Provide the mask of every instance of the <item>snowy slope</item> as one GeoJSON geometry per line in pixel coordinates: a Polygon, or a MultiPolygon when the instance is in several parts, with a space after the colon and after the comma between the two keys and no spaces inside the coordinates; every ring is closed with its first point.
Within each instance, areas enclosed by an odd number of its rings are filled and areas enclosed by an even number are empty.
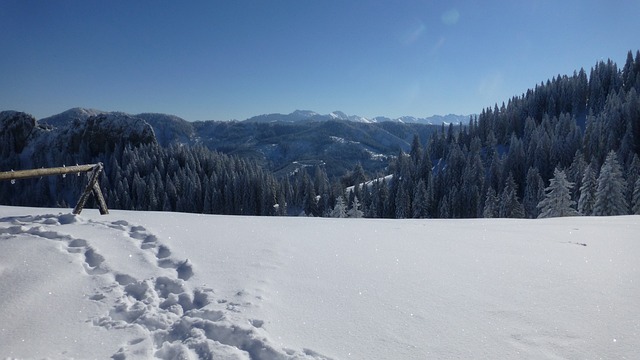
{"type": "Polygon", "coordinates": [[[203,216],[188,214],[113,211],[105,217],[90,208],[77,217],[57,209],[0,207],[0,354],[1,358],[72,358],[159,359],[190,358],[268,359],[307,358],[359,359],[490,358],[529,359],[637,358],[640,351],[640,216],[604,218],[570,218],[539,220],[386,220],[203,216]]]}

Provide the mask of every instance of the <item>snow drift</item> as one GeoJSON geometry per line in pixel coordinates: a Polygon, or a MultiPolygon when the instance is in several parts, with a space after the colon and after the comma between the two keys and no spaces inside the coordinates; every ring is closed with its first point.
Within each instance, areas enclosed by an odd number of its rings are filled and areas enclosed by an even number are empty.
{"type": "Polygon", "coordinates": [[[106,217],[88,209],[79,217],[54,209],[0,207],[0,354],[4,358],[223,359],[297,359],[550,358],[635,358],[640,351],[640,266],[640,216],[528,220],[374,220],[209,216],[188,214],[114,211],[106,217]]]}

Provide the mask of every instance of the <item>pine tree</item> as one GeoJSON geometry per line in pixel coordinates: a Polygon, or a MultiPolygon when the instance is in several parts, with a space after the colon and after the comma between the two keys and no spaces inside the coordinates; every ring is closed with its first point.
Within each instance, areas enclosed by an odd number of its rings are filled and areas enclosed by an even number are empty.
{"type": "Polygon", "coordinates": [[[330,189],[330,185],[329,180],[324,170],[320,166],[316,166],[314,174],[314,181],[315,191],[318,196],[320,196],[320,200],[318,203],[318,213],[323,215],[330,210],[329,204],[330,196],[329,197],[330,189]]]}
{"type": "Polygon", "coordinates": [[[526,162],[526,157],[522,141],[516,137],[515,132],[511,137],[508,153],[504,161],[503,172],[506,174],[511,173],[513,176],[516,184],[524,187],[527,168],[525,168],[526,162]]]}
{"type": "Polygon", "coordinates": [[[626,182],[623,177],[621,168],[618,162],[616,152],[610,151],[604,163],[601,168],[599,177],[593,214],[597,216],[605,216],[624,215],[628,213],[628,204],[625,196],[626,190],[626,182]]]}
{"type": "Polygon", "coordinates": [[[426,210],[427,212],[426,217],[429,218],[435,217],[436,211],[437,210],[436,206],[436,202],[434,198],[435,186],[433,176],[429,176],[426,188],[427,191],[426,196],[427,203],[426,204],[426,210]]]}
{"type": "Polygon", "coordinates": [[[582,180],[582,184],[580,188],[580,196],[578,202],[578,212],[585,216],[589,216],[593,214],[593,210],[595,203],[595,198],[597,185],[597,181],[595,173],[591,164],[589,164],[585,170],[582,180]]]}
{"type": "Polygon", "coordinates": [[[417,184],[414,190],[413,196],[412,207],[412,218],[423,218],[427,217],[428,213],[429,200],[428,199],[427,189],[424,180],[420,179],[417,184]]]}
{"type": "Polygon", "coordinates": [[[351,207],[347,213],[348,217],[353,218],[360,218],[364,215],[363,214],[362,210],[360,209],[361,205],[359,201],[357,196],[354,196],[354,198],[352,202],[351,207]]]}
{"type": "Polygon", "coordinates": [[[398,187],[395,199],[395,219],[402,219],[406,218],[410,216],[410,202],[409,195],[407,191],[406,186],[407,181],[402,181],[398,187]]]}
{"type": "Polygon", "coordinates": [[[484,186],[484,170],[480,154],[476,147],[476,149],[470,152],[468,157],[463,176],[462,188],[464,204],[462,206],[462,217],[478,217],[482,216],[481,211],[483,202],[481,193],[484,186]]]}
{"type": "Polygon", "coordinates": [[[377,205],[378,210],[380,217],[385,218],[393,218],[394,215],[391,210],[392,209],[391,202],[392,202],[389,187],[384,179],[378,183],[379,189],[378,193],[379,195],[379,201],[377,205]]]}
{"type": "Polygon", "coordinates": [[[487,186],[494,188],[498,193],[502,187],[503,169],[502,162],[498,154],[496,153],[491,162],[489,168],[487,176],[488,176],[486,183],[489,185],[487,186]]]}
{"type": "Polygon", "coordinates": [[[414,165],[414,168],[417,168],[419,163],[422,159],[423,157],[423,153],[422,144],[421,146],[420,140],[417,134],[414,134],[410,151],[409,155],[414,165]]]}
{"type": "Polygon", "coordinates": [[[334,207],[331,213],[331,217],[338,218],[346,218],[347,216],[347,211],[346,206],[344,200],[342,196],[338,196],[335,203],[334,207]]]}
{"type": "Polygon", "coordinates": [[[576,152],[572,162],[570,166],[566,172],[567,180],[575,184],[574,189],[572,192],[572,199],[576,202],[579,198],[579,192],[582,186],[582,180],[585,170],[588,165],[585,160],[582,152],[578,150],[576,152]]]}
{"type": "Polygon", "coordinates": [[[566,179],[566,175],[564,171],[557,168],[554,171],[554,176],[550,181],[550,185],[545,190],[545,197],[538,205],[540,212],[538,218],[560,217],[567,216],[574,216],[578,214],[576,210],[572,207],[576,204],[571,198],[571,188],[575,185],[566,179]]]}
{"type": "Polygon", "coordinates": [[[634,186],[633,193],[633,204],[632,213],[636,215],[640,215],[640,176],[636,181],[634,186]]]}
{"type": "Polygon", "coordinates": [[[630,164],[626,168],[625,174],[627,181],[627,201],[632,207],[635,203],[633,200],[633,193],[635,186],[636,181],[640,178],[640,159],[637,154],[633,154],[631,158],[630,164]]]}
{"type": "Polygon", "coordinates": [[[544,182],[540,176],[537,168],[531,167],[527,172],[526,182],[523,200],[523,206],[525,210],[525,214],[527,218],[537,218],[539,214],[539,211],[537,207],[538,203],[544,198],[544,182]]]}
{"type": "Polygon", "coordinates": [[[418,166],[418,177],[422,179],[427,183],[428,179],[432,176],[432,166],[431,157],[427,147],[426,151],[423,151],[423,156],[418,166]]]}
{"type": "Polygon", "coordinates": [[[492,187],[489,187],[486,195],[483,213],[483,218],[493,218],[498,217],[499,213],[499,200],[495,191],[492,187]]]}
{"type": "Polygon", "coordinates": [[[307,216],[311,216],[315,217],[320,215],[318,212],[318,198],[315,192],[314,185],[309,176],[305,173],[303,179],[303,210],[307,216]]]}
{"type": "Polygon", "coordinates": [[[445,219],[446,218],[450,218],[450,208],[448,198],[448,196],[444,196],[440,202],[438,208],[438,217],[441,218],[445,219]]]}
{"type": "Polygon", "coordinates": [[[524,218],[524,207],[520,202],[518,198],[517,193],[518,189],[512,174],[510,173],[507,179],[502,193],[501,194],[500,199],[499,216],[503,218],[524,218]]]}

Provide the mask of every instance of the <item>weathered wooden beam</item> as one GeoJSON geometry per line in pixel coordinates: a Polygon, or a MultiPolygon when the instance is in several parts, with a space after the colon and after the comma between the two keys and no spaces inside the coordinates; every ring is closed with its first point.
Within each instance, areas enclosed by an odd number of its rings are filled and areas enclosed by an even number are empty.
{"type": "Polygon", "coordinates": [[[88,183],[76,206],[73,211],[73,214],[80,214],[83,209],[86,202],[90,194],[94,195],[98,204],[99,210],[102,215],[108,214],[108,210],[103,196],[98,183],[98,179],[103,170],[103,166],[102,163],[97,163],[91,171],[90,178],[88,183]]]}
{"type": "Polygon", "coordinates": [[[80,214],[88,198],[92,193],[96,199],[101,215],[108,214],[108,209],[101,190],[99,186],[98,179],[103,170],[103,163],[96,163],[98,164],[78,165],[66,167],[47,168],[2,172],[0,172],[0,181],[5,180],[9,180],[13,181],[19,179],[36,178],[46,176],[72,174],[84,172],[91,172],[89,181],[78,202],[73,211],[74,214],[80,214]]]}
{"type": "Polygon", "coordinates": [[[0,172],[0,181],[5,180],[12,180],[34,178],[45,176],[70,174],[93,171],[99,164],[90,164],[88,165],[78,165],[65,167],[49,168],[32,169],[28,170],[10,171],[0,172]]]}
{"type": "Polygon", "coordinates": [[[109,212],[103,195],[98,182],[96,181],[93,186],[92,193],[98,204],[98,207],[101,215],[105,215],[109,214],[109,212]]]}

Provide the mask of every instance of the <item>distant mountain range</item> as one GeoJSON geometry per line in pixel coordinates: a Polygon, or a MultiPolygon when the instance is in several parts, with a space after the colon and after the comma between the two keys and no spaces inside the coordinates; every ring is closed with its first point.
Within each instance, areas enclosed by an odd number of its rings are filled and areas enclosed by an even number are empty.
{"type": "Polygon", "coordinates": [[[42,149],[52,143],[69,144],[76,147],[84,141],[100,148],[118,139],[136,139],[146,143],[154,141],[163,146],[204,146],[211,150],[252,159],[277,174],[284,175],[292,173],[303,167],[323,166],[329,176],[341,176],[352,170],[358,162],[371,174],[384,172],[389,158],[397,155],[400,150],[408,151],[412,140],[416,134],[424,144],[433,132],[439,130],[441,124],[468,122],[469,116],[448,115],[425,118],[404,117],[395,119],[380,117],[369,119],[337,111],[324,115],[309,111],[298,110],[290,114],[270,114],[257,116],[241,121],[200,121],[190,122],[174,115],[147,113],[133,115],[120,112],[107,112],[93,109],[73,108],[62,113],[38,120],[24,113],[3,112],[4,125],[0,127],[0,134],[9,131],[16,133],[11,137],[33,143],[39,143],[42,149]],[[11,130],[17,118],[23,119],[24,131],[11,130]]]}
{"type": "Polygon", "coordinates": [[[398,122],[401,123],[411,123],[431,125],[468,123],[470,115],[457,115],[451,114],[442,116],[438,115],[423,118],[419,118],[410,116],[405,116],[397,118],[392,118],[381,116],[370,118],[354,115],[348,115],[341,111],[336,111],[323,115],[312,111],[304,110],[297,110],[289,114],[283,114],[277,113],[254,116],[244,121],[265,123],[276,122],[308,122],[319,121],[340,120],[365,123],[398,122]]]}
{"type": "MultiPolygon", "coordinates": [[[[281,122],[288,123],[311,122],[318,122],[334,120],[339,120],[366,123],[394,122],[403,123],[432,125],[468,123],[469,119],[471,115],[457,115],[453,114],[443,115],[435,115],[421,118],[410,116],[404,116],[396,118],[391,118],[383,116],[368,118],[356,115],[348,115],[341,111],[334,111],[328,114],[321,114],[308,110],[297,110],[289,114],[273,113],[254,116],[242,121],[258,123],[268,123],[281,122]]],[[[119,113],[77,107],[66,111],[40,120],[42,122],[55,126],[70,119],[77,119],[81,120],[95,115],[107,113],[119,113]]],[[[170,120],[187,121],[177,116],[173,115],[145,113],[136,115],[137,116],[144,115],[144,117],[159,117],[170,120]]]]}

